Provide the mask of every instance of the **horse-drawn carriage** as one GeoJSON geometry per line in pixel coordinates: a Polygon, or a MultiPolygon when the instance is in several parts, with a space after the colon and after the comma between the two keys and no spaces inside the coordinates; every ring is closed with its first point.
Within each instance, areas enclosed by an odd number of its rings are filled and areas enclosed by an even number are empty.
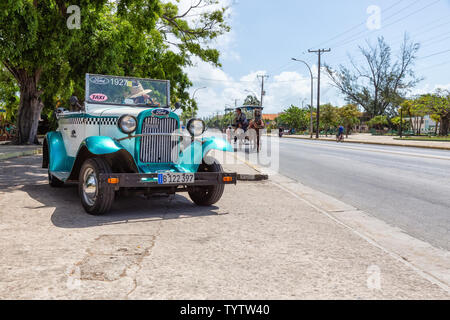
{"type": "Polygon", "coordinates": [[[237,121],[233,126],[231,138],[237,143],[239,148],[241,148],[245,145],[249,145],[250,149],[258,151],[259,153],[261,145],[260,140],[261,132],[264,127],[264,123],[262,117],[262,112],[263,108],[259,106],[243,106],[239,108],[245,115],[247,122],[246,124],[240,123],[237,121]]]}

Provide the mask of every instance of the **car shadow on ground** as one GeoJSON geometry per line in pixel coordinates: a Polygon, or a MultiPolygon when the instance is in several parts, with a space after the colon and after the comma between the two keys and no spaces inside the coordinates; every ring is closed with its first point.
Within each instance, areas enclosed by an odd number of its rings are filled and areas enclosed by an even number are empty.
{"type": "Polygon", "coordinates": [[[36,205],[24,205],[24,209],[32,212],[44,208],[55,208],[50,219],[55,226],[62,228],[84,228],[112,224],[161,221],[171,219],[180,219],[221,215],[217,206],[201,207],[194,204],[188,199],[180,194],[168,197],[161,197],[148,199],[136,196],[124,197],[115,200],[111,209],[108,213],[100,216],[93,216],[86,213],[81,205],[76,184],[68,185],[58,188],[51,188],[47,182],[47,169],[40,168],[40,156],[18,158],[11,161],[0,161],[0,196],[7,197],[9,192],[20,190],[27,193],[30,197],[40,203],[36,205]]]}
{"type": "Polygon", "coordinates": [[[78,194],[77,185],[67,185],[60,188],[52,188],[48,185],[40,184],[42,185],[26,185],[20,189],[25,192],[32,198],[40,202],[43,206],[31,207],[26,208],[31,210],[46,207],[55,207],[51,220],[54,225],[61,228],[85,228],[89,227],[114,224],[144,222],[148,222],[173,219],[182,219],[209,216],[215,216],[220,214],[217,206],[203,207],[196,206],[189,200],[181,195],[176,195],[168,197],[153,197],[149,199],[137,196],[121,197],[115,200],[110,211],[100,216],[95,216],[87,214],[82,207],[78,194]]]}
{"type": "Polygon", "coordinates": [[[47,180],[47,169],[41,169],[41,156],[27,156],[29,157],[14,158],[0,161],[0,193],[7,192],[20,186],[30,184],[37,184],[47,180]]]}

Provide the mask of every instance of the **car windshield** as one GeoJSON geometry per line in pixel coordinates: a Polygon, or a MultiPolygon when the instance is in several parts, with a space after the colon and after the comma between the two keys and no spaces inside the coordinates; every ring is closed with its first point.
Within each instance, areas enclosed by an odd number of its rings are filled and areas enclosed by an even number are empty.
{"type": "Polygon", "coordinates": [[[90,103],[107,104],[114,104],[130,106],[169,107],[169,81],[163,80],[156,80],[136,78],[86,74],[86,101],[90,103]]]}

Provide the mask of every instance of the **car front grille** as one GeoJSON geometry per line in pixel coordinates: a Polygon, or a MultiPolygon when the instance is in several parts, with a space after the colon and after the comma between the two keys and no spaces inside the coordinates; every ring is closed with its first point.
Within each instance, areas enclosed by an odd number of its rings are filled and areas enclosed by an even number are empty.
{"type": "MultiPolygon", "coordinates": [[[[144,163],[169,163],[176,162],[178,158],[178,148],[179,138],[178,136],[156,135],[146,136],[141,137],[140,148],[140,161],[144,163]]],[[[164,118],[148,117],[144,119],[142,129],[142,134],[174,134],[178,127],[178,123],[176,119],[172,118],[164,118]]]]}

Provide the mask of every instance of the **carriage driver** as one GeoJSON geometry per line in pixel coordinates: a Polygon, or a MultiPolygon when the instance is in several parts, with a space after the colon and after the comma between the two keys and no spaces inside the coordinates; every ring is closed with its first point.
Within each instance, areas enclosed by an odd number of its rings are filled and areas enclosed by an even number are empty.
{"type": "Polygon", "coordinates": [[[237,108],[236,111],[236,116],[235,120],[236,124],[236,129],[239,128],[244,129],[242,130],[247,131],[247,128],[249,124],[245,114],[242,112],[241,108],[237,108]]]}

